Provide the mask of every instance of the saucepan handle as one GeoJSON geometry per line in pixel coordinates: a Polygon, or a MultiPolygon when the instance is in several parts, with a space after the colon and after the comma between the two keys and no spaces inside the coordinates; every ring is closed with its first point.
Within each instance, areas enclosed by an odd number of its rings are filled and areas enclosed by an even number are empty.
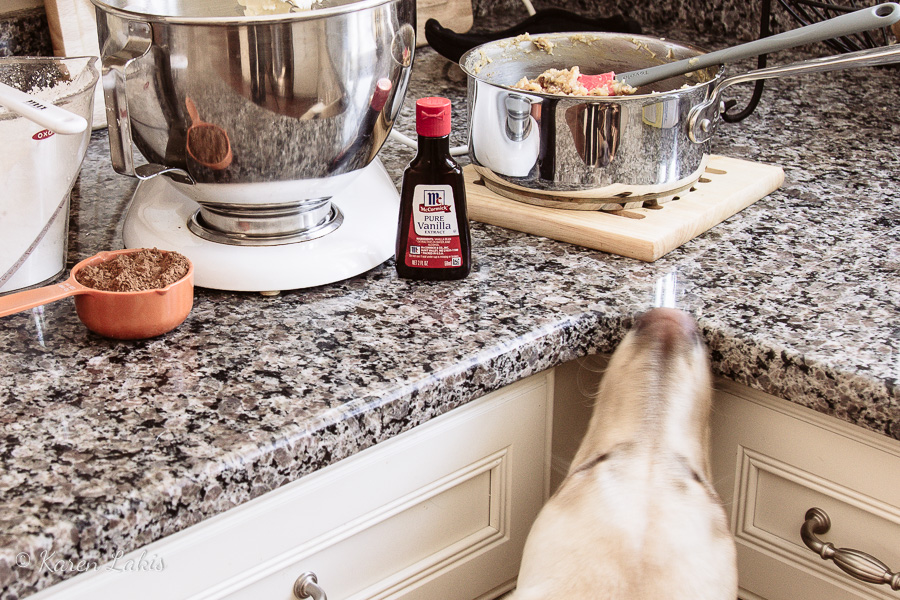
{"type": "Polygon", "coordinates": [[[900,62],[900,44],[881,47],[803,61],[785,65],[756,70],[726,78],[717,84],[706,101],[692,108],[688,120],[688,133],[691,140],[697,143],[704,143],[713,137],[720,113],[724,110],[722,100],[722,91],[733,85],[763,79],[769,79],[855,68],[875,66],[900,62]]]}
{"type": "Polygon", "coordinates": [[[661,65],[617,75],[615,79],[635,87],[646,85],[670,77],[713,66],[732,63],[745,59],[803,45],[890,26],[900,20],[900,5],[893,2],[865,8],[820,22],[732,47],[661,65]]]}

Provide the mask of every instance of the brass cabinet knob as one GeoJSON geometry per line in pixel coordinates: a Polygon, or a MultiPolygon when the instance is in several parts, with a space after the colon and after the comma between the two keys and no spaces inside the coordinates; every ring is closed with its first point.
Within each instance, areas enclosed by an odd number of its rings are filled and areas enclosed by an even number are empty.
{"type": "Polygon", "coordinates": [[[894,590],[900,589],[900,573],[892,573],[886,564],[866,553],[858,550],[841,548],[835,548],[833,544],[824,542],[817,538],[817,534],[823,534],[828,532],[831,525],[829,516],[821,509],[813,507],[806,512],[805,521],[801,529],[801,538],[807,547],[826,560],[832,560],[841,570],[857,579],[870,583],[889,585],[894,590]]]}
{"type": "Polygon", "coordinates": [[[311,598],[314,600],[327,600],[327,596],[325,592],[317,583],[317,577],[312,571],[301,574],[295,582],[293,588],[293,594],[296,598],[301,600],[311,598]]]}

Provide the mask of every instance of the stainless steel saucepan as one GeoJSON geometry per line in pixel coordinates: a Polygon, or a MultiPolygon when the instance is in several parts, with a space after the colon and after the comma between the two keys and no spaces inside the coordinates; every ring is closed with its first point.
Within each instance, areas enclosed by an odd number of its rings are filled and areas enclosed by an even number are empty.
{"type": "Polygon", "coordinates": [[[523,77],[533,78],[551,68],[581,67],[583,72],[627,72],[703,55],[699,48],[652,37],[609,33],[563,33],[541,35],[540,46],[531,40],[505,39],[478,46],[464,55],[459,63],[468,76],[469,156],[482,176],[518,197],[539,195],[533,203],[564,208],[593,210],[611,202],[627,202],[673,194],[692,185],[704,171],[710,152],[710,141],[720,120],[723,90],[732,85],[748,81],[900,62],[900,46],[895,45],[817,59],[725,77],[722,68],[715,66],[660,81],[639,89],[636,95],[605,97],[574,97],[528,92],[511,87],[523,77]]]}

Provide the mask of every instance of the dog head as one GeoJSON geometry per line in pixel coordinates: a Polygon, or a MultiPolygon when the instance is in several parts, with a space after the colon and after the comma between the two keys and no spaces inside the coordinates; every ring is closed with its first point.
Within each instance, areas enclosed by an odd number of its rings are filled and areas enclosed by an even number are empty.
{"type": "Polygon", "coordinates": [[[600,447],[611,448],[617,444],[626,443],[663,447],[685,456],[694,467],[708,475],[709,433],[709,415],[711,408],[711,376],[707,352],[694,320],[682,311],[666,308],[657,308],[640,315],[612,356],[599,389],[593,422],[600,426],[588,435],[601,436],[600,447]]]}

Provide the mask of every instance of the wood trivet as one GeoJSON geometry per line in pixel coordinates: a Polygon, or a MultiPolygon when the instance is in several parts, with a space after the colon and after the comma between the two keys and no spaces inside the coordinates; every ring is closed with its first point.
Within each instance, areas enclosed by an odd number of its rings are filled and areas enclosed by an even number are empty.
{"type": "Polygon", "coordinates": [[[705,172],[694,186],[670,198],[661,198],[642,207],[630,207],[617,211],[592,211],[549,208],[525,203],[500,196],[487,188],[472,164],[465,167],[468,214],[470,219],[628,257],[651,262],[704,232],[779,188],[785,179],[781,167],[727,157],[711,156],[705,172]]]}

